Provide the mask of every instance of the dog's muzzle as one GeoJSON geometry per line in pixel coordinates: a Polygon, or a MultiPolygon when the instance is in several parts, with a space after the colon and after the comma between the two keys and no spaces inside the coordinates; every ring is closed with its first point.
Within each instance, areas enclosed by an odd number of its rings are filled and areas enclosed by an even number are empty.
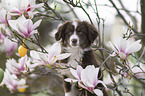
{"type": "Polygon", "coordinates": [[[74,36],[73,34],[70,38],[70,46],[74,47],[78,47],[79,45],[79,37],[78,36],[74,34],[74,36]]]}

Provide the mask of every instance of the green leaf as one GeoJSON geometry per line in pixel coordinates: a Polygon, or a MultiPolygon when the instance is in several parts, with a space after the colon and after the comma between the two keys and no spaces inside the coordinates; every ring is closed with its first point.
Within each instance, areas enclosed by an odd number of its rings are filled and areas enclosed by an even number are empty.
{"type": "Polygon", "coordinates": [[[0,68],[0,84],[3,80],[4,76],[4,72],[2,68],[0,68]]]}

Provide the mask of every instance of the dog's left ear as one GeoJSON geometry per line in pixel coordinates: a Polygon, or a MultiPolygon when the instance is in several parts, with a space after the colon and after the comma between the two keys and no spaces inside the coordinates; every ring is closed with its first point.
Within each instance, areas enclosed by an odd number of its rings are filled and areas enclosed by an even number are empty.
{"type": "Polygon", "coordinates": [[[88,23],[89,22],[84,21],[83,22],[85,25],[87,29],[88,33],[88,37],[91,43],[93,43],[95,39],[96,39],[99,34],[97,30],[93,25],[88,23]]]}
{"type": "Polygon", "coordinates": [[[58,42],[60,39],[64,40],[65,36],[65,31],[68,25],[72,23],[71,21],[67,21],[63,23],[58,29],[57,33],[55,34],[55,38],[58,42]]]}

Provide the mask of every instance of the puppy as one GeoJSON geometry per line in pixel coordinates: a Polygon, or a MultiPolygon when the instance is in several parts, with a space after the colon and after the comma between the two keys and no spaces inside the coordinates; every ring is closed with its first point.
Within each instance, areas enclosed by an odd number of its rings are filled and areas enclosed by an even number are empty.
{"type": "MultiPolygon", "coordinates": [[[[57,33],[55,34],[55,38],[57,41],[61,40],[62,46],[62,52],[68,52],[73,54],[69,57],[69,58],[62,61],[61,62],[71,66],[75,68],[77,67],[78,63],[80,63],[83,68],[84,68],[90,64],[96,66],[94,67],[99,67],[98,63],[97,63],[95,55],[91,47],[92,44],[99,34],[94,26],[85,21],[77,21],[73,22],[69,21],[67,21],[61,25],[58,29],[57,33]]],[[[78,85],[70,84],[69,82],[65,82],[64,80],[64,84],[65,96],[96,96],[96,95],[84,90],[78,90],[80,89],[76,86],[78,85]]],[[[71,72],[70,74],[69,70],[64,70],[66,71],[62,72],[64,79],[70,77],[68,78],[72,77],[71,72]]],[[[98,78],[101,77],[101,70],[100,70],[98,78]]],[[[99,85],[99,87],[104,87],[101,85],[99,85]]],[[[103,95],[106,96],[108,95],[103,95]]]]}

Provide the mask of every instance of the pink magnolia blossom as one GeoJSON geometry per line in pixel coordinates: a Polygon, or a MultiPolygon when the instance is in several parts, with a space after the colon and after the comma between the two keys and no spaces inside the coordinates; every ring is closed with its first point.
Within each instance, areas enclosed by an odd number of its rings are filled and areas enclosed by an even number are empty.
{"type": "Polygon", "coordinates": [[[18,62],[17,63],[15,59],[11,59],[7,60],[6,64],[6,68],[13,74],[14,74],[19,77],[20,75],[21,77],[22,72],[24,74],[28,72],[29,70],[30,72],[34,70],[34,68],[38,65],[36,64],[30,64],[30,59],[27,59],[27,55],[23,56],[25,57],[20,58],[18,62]]]}
{"type": "Polygon", "coordinates": [[[1,41],[0,42],[3,43],[5,36],[6,35],[10,37],[11,36],[11,32],[10,31],[4,24],[0,24],[0,39],[1,41]],[[5,34],[5,35],[4,36],[4,34],[5,34]]]}
{"type": "Polygon", "coordinates": [[[5,37],[2,33],[0,29],[0,40],[3,40],[1,41],[2,43],[5,37]]]}
{"type": "Polygon", "coordinates": [[[12,94],[14,90],[15,92],[16,89],[23,88],[27,88],[28,86],[26,84],[26,80],[24,79],[17,79],[17,77],[15,75],[11,74],[10,73],[7,69],[6,69],[4,73],[4,78],[2,82],[2,84],[6,85],[6,86],[10,91],[12,94]]]}
{"type": "Polygon", "coordinates": [[[37,4],[34,2],[37,0],[2,0],[2,2],[3,8],[4,8],[9,12],[10,12],[11,15],[22,15],[22,14],[26,16],[29,15],[32,19],[33,17],[33,15],[37,13],[35,12],[33,12],[35,8],[38,8],[43,6],[44,4],[43,3],[37,4]]]}
{"type": "Polygon", "coordinates": [[[103,96],[103,94],[101,90],[97,89],[94,88],[100,83],[103,84],[105,88],[107,88],[103,81],[99,80],[98,81],[98,76],[99,68],[95,68],[94,65],[90,65],[88,66],[84,69],[79,65],[78,65],[76,70],[75,70],[71,68],[70,69],[70,70],[72,74],[76,79],[75,81],[75,79],[71,79],[69,78],[65,79],[65,81],[70,82],[76,82],[78,81],[79,86],[80,86],[85,89],[89,91],[89,92],[93,92],[97,95],[99,96],[103,96]]]}
{"type": "Polygon", "coordinates": [[[131,54],[140,50],[142,46],[141,43],[140,45],[141,40],[138,40],[132,43],[131,44],[131,40],[129,39],[127,40],[120,37],[118,37],[117,40],[114,41],[114,45],[110,42],[109,42],[112,48],[117,55],[123,60],[127,58],[127,56],[131,54]]]}
{"type": "Polygon", "coordinates": [[[69,78],[65,79],[65,81],[70,82],[74,82],[81,81],[81,73],[83,69],[79,64],[76,69],[77,70],[75,70],[71,68],[70,69],[71,74],[77,79],[73,79],[69,78]]]}
{"type": "Polygon", "coordinates": [[[36,31],[38,30],[35,30],[40,24],[42,20],[39,20],[33,24],[33,23],[31,19],[26,19],[23,15],[16,20],[10,20],[8,21],[10,26],[15,30],[21,35],[27,38],[30,38],[31,36],[32,35],[39,32],[36,31]]]}
{"type": "Polygon", "coordinates": [[[11,18],[12,17],[8,14],[7,13],[5,9],[2,8],[0,11],[0,22],[6,25],[7,25],[6,17],[6,13],[7,15],[7,20],[10,20],[11,18]]]}
{"type": "Polygon", "coordinates": [[[65,53],[61,54],[61,47],[60,43],[56,42],[58,43],[54,43],[50,48],[48,52],[48,54],[44,53],[39,53],[35,51],[30,51],[30,54],[33,59],[35,63],[37,63],[41,65],[48,65],[46,64],[52,65],[56,63],[56,61],[61,60],[62,60],[69,57],[71,54],[72,53],[65,53]]]}
{"type": "MultiPolygon", "coordinates": [[[[17,43],[10,40],[6,37],[5,39],[4,37],[4,40],[3,47],[8,57],[9,56],[13,53],[12,52],[17,48],[17,43]]],[[[13,40],[15,41],[14,38],[13,40]]]]}

